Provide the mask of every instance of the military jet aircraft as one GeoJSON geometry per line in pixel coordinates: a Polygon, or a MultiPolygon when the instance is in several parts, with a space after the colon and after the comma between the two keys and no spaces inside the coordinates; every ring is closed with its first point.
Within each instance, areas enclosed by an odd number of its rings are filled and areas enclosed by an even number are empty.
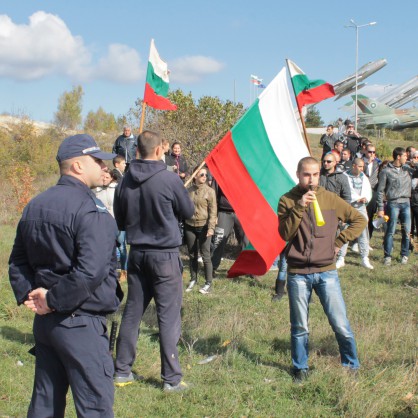
{"type": "MultiPolygon", "coordinates": [[[[368,63],[364,65],[357,71],[358,85],[357,89],[360,89],[367,84],[363,82],[368,77],[378,71],[386,65],[387,65],[387,59],[380,59],[375,61],[368,63]]],[[[354,73],[343,80],[333,85],[336,96],[335,101],[346,95],[351,94],[355,91],[356,77],[354,73]]]]}
{"type": "MultiPolygon", "coordinates": [[[[394,130],[402,130],[406,128],[414,128],[418,127],[418,109],[411,108],[407,109],[394,109],[374,99],[369,98],[363,95],[357,95],[357,104],[361,111],[362,112],[358,114],[360,126],[367,127],[373,127],[386,128],[394,130]]],[[[355,100],[355,96],[351,97],[355,100]]]]}
{"type": "Polygon", "coordinates": [[[377,98],[378,101],[387,105],[394,108],[398,108],[416,99],[418,95],[418,74],[403,84],[391,89],[387,92],[377,98]]]}

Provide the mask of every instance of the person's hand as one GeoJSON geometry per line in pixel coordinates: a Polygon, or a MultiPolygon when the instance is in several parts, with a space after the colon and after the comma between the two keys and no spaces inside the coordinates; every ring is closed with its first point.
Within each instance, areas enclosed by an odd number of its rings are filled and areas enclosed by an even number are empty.
{"type": "Polygon", "coordinates": [[[307,191],[298,202],[300,205],[305,207],[308,206],[309,203],[311,203],[316,200],[316,192],[312,190],[307,191]]]}
{"type": "Polygon", "coordinates": [[[186,174],[185,173],[181,173],[180,172],[179,177],[184,178],[186,177],[186,174]]]}
{"type": "Polygon", "coordinates": [[[207,235],[207,237],[212,236],[214,235],[214,231],[212,230],[208,230],[206,237],[207,235]]]}
{"type": "Polygon", "coordinates": [[[379,211],[378,210],[377,215],[379,218],[384,217],[384,211],[379,211]]]}
{"type": "Polygon", "coordinates": [[[28,298],[24,303],[26,307],[27,307],[35,313],[41,315],[45,315],[54,311],[50,308],[49,309],[46,299],[46,295],[49,290],[42,288],[37,288],[29,293],[28,298]]]}
{"type": "Polygon", "coordinates": [[[172,167],[174,171],[177,171],[177,165],[173,165],[172,167]]]}
{"type": "Polygon", "coordinates": [[[364,197],[360,199],[359,198],[358,203],[366,203],[367,201],[368,200],[364,197]]]}
{"type": "Polygon", "coordinates": [[[334,249],[334,257],[337,257],[340,250],[340,248],[336,247],[334,249]]]}

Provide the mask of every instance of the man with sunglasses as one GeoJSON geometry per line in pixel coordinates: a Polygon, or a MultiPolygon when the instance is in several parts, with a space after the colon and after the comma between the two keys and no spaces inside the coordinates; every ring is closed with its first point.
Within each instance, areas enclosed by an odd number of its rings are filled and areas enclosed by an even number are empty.
{"type": "Polygon", "coordinates": [[[368,222],[369,237],[371,238],[374,230],[373,221],[373,217],[376,212],[377,208],[377,197],[378,175],[380,163],[376,155],[376,147],[370,143],[367,147],[363,158],[364,162],[364,174],[368,177],[372,191],[372,197],[366,208],[369,221],[368,222]]]}

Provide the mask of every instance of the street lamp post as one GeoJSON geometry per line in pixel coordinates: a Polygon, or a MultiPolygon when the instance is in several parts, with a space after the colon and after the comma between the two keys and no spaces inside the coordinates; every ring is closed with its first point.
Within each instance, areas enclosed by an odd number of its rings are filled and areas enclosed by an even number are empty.
{"type": "Polygon", "coordinates": [[[350,18],[350,23],[349,25],[345,25],[345,27],[350,28],[355,28],[356,32],[356,58],[355,79],[355,129],[357,132],[358,112],[357,100],[358,92],[358,56],[359,34],[359,28],[363,27],[376,25],[377,22],[370,22],[366,24],[360,25],[356,24],[354,20],[350,18]]]}

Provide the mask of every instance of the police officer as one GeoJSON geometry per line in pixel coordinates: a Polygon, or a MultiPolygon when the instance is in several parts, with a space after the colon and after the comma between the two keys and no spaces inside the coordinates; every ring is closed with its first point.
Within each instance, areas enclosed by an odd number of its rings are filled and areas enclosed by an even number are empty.
{"type": "Polygon", "coordinates": [[[111,160],[115,155],[102,152],[91,136],[81,134],[66,138],[61,144],[57,154],[61,177],[57,184],[34,198],[27,206],[18,225],[16,237],[9,262],[10,281],[18,304],[24,304],[35,313],[33,329],[35,340],[35,379],[28,417],[64,417],[67,391],[70,385],[78,417],[113,417],[114,388],[112,378],[114,371],[106,328],[106,314],[116,311],[123,296],[117,281],[115,248],[117,229],[115,221],[90,189],[103,184],[104,160],[111,160]]]}
{"type": "Polygon", "coordinates": [[[116,371],[114,380],[116,386],[124,386],[133,382],[138,377],[131,372],[135,358],[139,327],[142,317],[152,298],[156,303],[160,335],[161,367],[161,376],[164,382],[163,389],[167,392],[175,392],[187,389],[188,385],[182,381],[182,374],[178,358],[177,345],[181,330],[182,278],[182,266],[179,254],[181,242],[178,220],[190,218],[194,213],[194,206],[188,195],[187,191],[178,175],[167,170],[165,164],[161,159],[163,151],[161,138],[156,132],[144,131],[138,138],[138,150],[142,159],[132,161],[129,169],[115,193],[114,212],[119,229],[126,231],[127,242],[130,246],[128,269],[128,297],[121,324],[117,344],[117,356],[115,366],[116,371]]]}

